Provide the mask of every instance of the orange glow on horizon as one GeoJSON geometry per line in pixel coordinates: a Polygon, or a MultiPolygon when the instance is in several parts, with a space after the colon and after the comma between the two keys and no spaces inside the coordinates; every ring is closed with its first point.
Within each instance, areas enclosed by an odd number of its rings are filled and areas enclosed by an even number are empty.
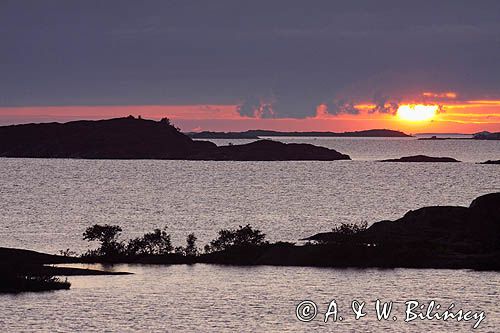
{"type": "Polygon", "coordinates": [[[441,93],[429,92],[425,92],[421,95],[425,97],[439,98],[443,98],[454,99],[458,97],[457,93],[453,92],[445,92],[441,93]]]}
{"type": "Polygon", "coordinates": [[[318,106],[314,115],[302,118],[292,118],[278,114],[271,118],[264,118],[242,115],[238,112],[236,104],[207,105],[170,105],[60,106],[0,107],[0,125],[16,124],[31,122],[48,122],[57,121],[62,122],[85,119],[104,119],[131,115],[151,119],[169,118],[184,131],[242,131],[250,129],[265,129],[287,131],[352,131],[377,128],[384,128],[398,130],[408,133],[430,132],[439,133],[459,132],[464,133],[474,133],[485,130],[492,132],[500,132],[500,99],[450,100],[444,102],[438,99],[423,102],[418,99],[407,100],[400,104],[397,112],[374,112],[375,104],[367,101],[360,101],[354,105],[358,112],[330,114],[327,106],[322,103],[318,106]],[[425,107],[423,112],[417,107],[412,109],[411,105],[425,107]]]}

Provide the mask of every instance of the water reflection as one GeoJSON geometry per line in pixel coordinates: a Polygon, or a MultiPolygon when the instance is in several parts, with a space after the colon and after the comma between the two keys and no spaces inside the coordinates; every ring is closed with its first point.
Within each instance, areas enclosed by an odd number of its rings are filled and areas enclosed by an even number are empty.
{"type": "Polygon", "coordinates": [[[0,300],[4,307],[0,319],[4,327],[14,330],[100,331],[104,330],[125,331],[201,331],[228,332],[241,331],[292,332],[315,330],[370,331],[389,330],[403,332],[430,330],[445,332],[471,331],[471,323],[451,321],[418,321],[407,323],[401,321],[376,321],[372,303],[377,299],[394,301],[394,312],[403,316],[405,300],[414,299],[424,302],[435,301],[446,306],[452,302],[465,309],[484,310],[487,318],[481,325],[479,331],[497,331],[500,326],[500,313],[498,309],[500,273],[467,271],[398,269],[338,269],[295,267],[274,267],[270,266],[248,267],[222,266],[197,264],[193,265],[159,266],[149,265],[117,265],[112,269],[136,273],[124,276],[93,276],[71,277],[72,287],[71,291],[40,294],[23,294],[16,297],[0,296],[0,300]],[[294,317],[295,306],[303,299],[310,299],[317,303],[319,311],[325,311],[329,302],[335,298],[341,312],[347,319],[336,323],[323,323],[320,316],[308,324],[300,322],[294,317]],[[369,313],[363,320],[354,320],[350,312],[350,302],[355,299],[366,302],[369,313]]]}

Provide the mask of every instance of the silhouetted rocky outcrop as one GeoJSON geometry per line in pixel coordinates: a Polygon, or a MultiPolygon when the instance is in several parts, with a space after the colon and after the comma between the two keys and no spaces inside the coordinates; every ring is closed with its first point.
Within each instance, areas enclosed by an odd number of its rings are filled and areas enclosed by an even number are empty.
{"type": "Polygon", "coordinates": [[[424,155],[416,155],[414,156],[409,156],[396,159],[391,159],[381,160],[381,162],[461,162],[453,158],[447,157],[432,157],[424,155]]]}
{"type": "Polygon", "coordinates": [[[399,131],[384,129],[373,129],[369,130],[366,130],[350,132],[324,132],[319,131],[299,132],[287,132],[267,130],[250,130],[243,132],[213,132],[209,131],[189,133],[188,134],[191,138],[206,139],[257,139],[260,137],[411,137],[411,136],[399,131]]]}
{"type": "Polygon", "coordinates": [[[479,164],[500,164],[500,160],[488,160],[486,161],[479,164]]]}
{"type": "Polygon", "coordinates": [[[246,132],[218,132],[208,131],[204,131],[202,132],[197,132],[185,133],[190,137],[196,139],[258,139],[260,138],[256,135],[246,132]]]}
{"type": "Polygon", "coordinates": [[[7,273],[0,274],[0,294],[7,293],[34,292],[39,292],[57,290],[66,290],[70,288],[71,284],[66,280],[62,281],[59,277],[43,275],[30,275],[30,273],[24,272],[16,272],[15,274],[7,273]]]}
{"type": "Polygon", "coordinates": [[[440,137],[434,136],[430,136],[432,137],[419,138],[416,140],[421,140],[425,141],[428,140],[433,141],[438,140],[436,141],[443,140],[448,140],[453,138],[440,137]]]}
{"type": "Polygon", "coordinates": [[[268,140],[262,140],[242,145],[237,145],[221,146],[214,150],[201,151],[191,156],[191,159],[212,160],[230,160],[249,161],[282,160],[350,160],[349,156],[328,148],[306,144],[300,144],[292,143],[286,144],[281,142],[268,140]]]}
{"type": "Polygon", "coordinates": [[[166,119],[158,122],[150,120],[138,119],[130,117],[95,121],[75,121],[62,124],[56,123],[31,124],[7,126],[0,127],[0,156],[5,157],[73,158],[104,159],[165,159],[208,160],[327,160],[350,159],[348,155],[341,154],[331,149],[304,144],[286,144],[265,140],[243,145],[217,147],[214,143],[203,141],[195,141],[183,134],[166,119]]]}
{"type": "Polygon", "coordinates": [[[46,264],[56,264],[81,262],[80,258],[53,255],[27,250],[0,247],[0,293],[38,292],[54,290],[69,289],[71,285],[67,280],[62,280],[57,276],[90,275],[114,275],[131,274],[124,272],[114,272],[68,267],[50,266],[46,264]]]}
{"type": "Polygon", "coordinates": [[[500,192],[479,196],[468,207],[450,206],[437,206],[421,208],[407,213],[398,220],[377,222],[368,228],[345,225],[330,232],[320,233],[304,239],[310,242],[304,245],[282,242],[270,243],[264,240],[265,235],[247,225],[236,230],[220,230],[218,238],[205,247],[205,253],[170,252],[161,254],[156,252],[131,254],[126,251],[112,255],[95,252],[79,258],[42,255],[28,251],[0,249],[0,256],[6,253],[12,262],[52,262],[61,260],[71,262],[171,264],[212,263],[216,264],[239,265],[317,266],[328,267],[388,267],[434,268],[491,270],[500,271],[500,192]]]}
{"type": "Polygon", "coordinates": [[[0,263],[8,265],[14,265],[18,263],[23,263],[36,265],[39,264],[54,264],[67,263],[71,262],[71,260],[75,261],[69,257],[56,255],[47,254],[39,252],[28,250],[0,247],[0,263]]]}
{"type": "MultiPolygon", "coordinates": [[[[469,207],[447,206],[424,207],[407,213],[401,218],[395,221],[383,221],[375,223],[366,230],[352,237],[348,242],[355,243],[370,244],[375,247],[390,248],[401,257],[406,257],[414,253],[420,255],[407,262],[418,267],[459,267],[500,269],[500,193],[493,193],[477,197],[469,207]]],[[[314,235],[306,239],[323,243],[335,242],[337,238],[335,234],[326,232],[314,235]]]]}
{"type": "Polygon", "coordinates": [[[53,265],[71,263],[79,263],[83,261],[79,258],[70,256],[52,255],[30,250],[0,247],[0,272],[4,273],[23,272],[33,276],[67,275],[115,275],[130,274],[125,272],[113,272],[90,269],[86,269],[70,267],[46,266],[47,265],[53,265]]]}
{"type": "Polygon", "coordinates": [[[500,249],[500,193],[494,193],[479,197],[473,201],[469,207],[445,206],[425,207],[406,213],[402,218],[395,221],[382,221],[374,224],[365,231],[364,238],[374,242],[434,242],[443,246],[457,247],[474,253],[486,251],[495,248],[500,249]]]}
{"type": "Polygon", "coordinates": [[[483,132],[476,133],[473,135],[473,139],[482,140],[500,140],[500,132],[496,132],[492,133],[487,131],[483,131],[483,132]]]}

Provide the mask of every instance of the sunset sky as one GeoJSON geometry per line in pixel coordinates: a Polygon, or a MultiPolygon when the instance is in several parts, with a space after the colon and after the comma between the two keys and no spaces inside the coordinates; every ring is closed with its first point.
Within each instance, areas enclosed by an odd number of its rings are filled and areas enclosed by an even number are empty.
{"type": "Polygon", "coordinates": [[[0,36],[2,43],[0,55],[0,124],[95,119],[132,115],[155,119],[167,116],[184,131],[261,129],[346,131],[379,128],[396,129],[411,133],[427,132],[472,133],[484,130],[500,132],[500,1],[494,1],[252,1],[240,2],[229,0],[201,1],[114,1],[14,1],[2,0],[0,4],[0,36]]]}

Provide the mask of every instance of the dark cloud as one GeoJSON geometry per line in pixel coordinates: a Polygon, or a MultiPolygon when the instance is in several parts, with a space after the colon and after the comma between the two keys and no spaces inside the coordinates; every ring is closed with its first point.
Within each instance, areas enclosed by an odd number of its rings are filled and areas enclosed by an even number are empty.
{"type": "Polygon", "coordinates": [[[388,96],[384,96],[381,94],[376,94],[373,98],[374,107],[367,112],[372,113],[385,113],[395,115],[399,106],[399,103],[395,101],[390,99],[388,96]]]}
{"type": "Polygon", "coordinates": [[[328,113],[331,115],[347,114],[351,114],[355,115],[360,113],[359,109],[355,107],[355,103],[353,101],[349,101],[342,99],[338,100],[335,100],[331,102],[326,104],[328,113]]]}
{"type": "MultiPolygon", "coordinates": [[[[342,112],[355,113],[349,102],[371,101],[374,91],[380,91],[382,96],[391,96],[390,102],[401,99],[406,94],[427,91],[455,91],[465,98],[500,95],[500,1],[336,1],[318,0],[311,3],[296,0],[256,1],[215,0],[211,1],[174,0],[170,1],[94,0],[67,1],[63,0],[1,0],[0,5],[0,74],[0,106],[31,105],[190,104],[241,104],[240,113],[248,115],[258,113],[265,117],[275,113],[280,117],[303,117],[315,114],[315,106],[336,96],[349,101],[346,105],[329,104],[332,114],[342,112]],[[261,91],[273,91],[273,100],[260,103],[261,91]],[[257,96],[249,101],[247,96],[257,96]]],[[[394,110],[379,100],[374,111],[390,113],[394,110]]]]}
{"type": "Polygon", "coordinates": [[[242,103],[237,105],[237,111],[240,115],[249,117],[258,118],[272,118],[276,117],[276,115],[273,106],[276,100],[272,97],[261,97],[254,96],[246,98],[242,103]]]}

